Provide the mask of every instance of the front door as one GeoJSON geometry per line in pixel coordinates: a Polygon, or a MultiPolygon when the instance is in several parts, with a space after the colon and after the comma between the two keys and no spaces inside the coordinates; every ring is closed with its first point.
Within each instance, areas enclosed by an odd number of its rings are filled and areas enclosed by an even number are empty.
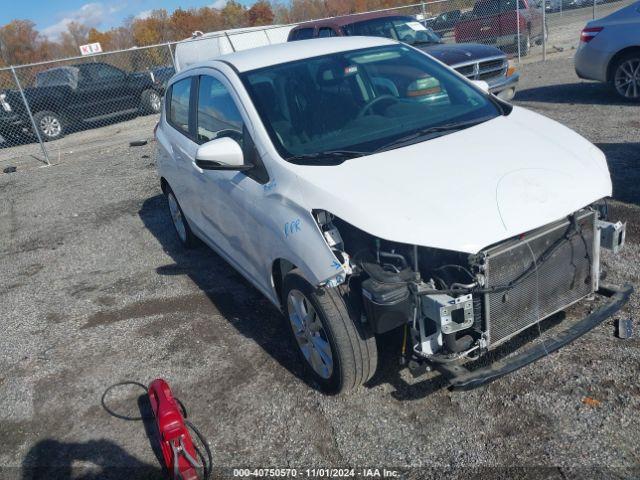
{"type": "MultiPolygon", "coordinates": [[[[194,190],[199,208],[199,226],[203,234],[240,270],[248,277],[263,287],[267,287],[261,271],[264,252],[263,244],[258,235],[259,227],[265,220],[256,217],[256,203],[263,195],[264,188],[262,182],[249,172],[210,170],[202,170],[196,167],[194,162],[191,186],[194,190]]],[[[253,153],[253,143],[251,137],[251,126],[240,111],[235,93],[223,75],[211,69],[210,73],[199,76],[197,95],[196,134],[196,142],[200,145],[217,138],[228,137],[238,142],[243,149],[246,161],[253,153]]]]}

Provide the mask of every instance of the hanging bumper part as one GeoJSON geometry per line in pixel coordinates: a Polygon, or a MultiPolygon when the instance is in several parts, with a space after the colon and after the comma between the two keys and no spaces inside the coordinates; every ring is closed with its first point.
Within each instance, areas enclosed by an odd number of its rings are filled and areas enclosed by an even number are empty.
{"type": "Polygon", "coordinates": [[[567,329],[559,333],[544,339],[542,343],[507,359],[495,362],[486,367],[470,371],[462,365],[432,362],[431,366],[447,378],[451,388],[455,390],[469,390],[489,383],[530,364],[570,343],[602,323],[622,308],[628,301],[634,287],[628,284],[621,287],[608,285],[601,285],[597,293],[610,298],[607,303],[567,329]]]}

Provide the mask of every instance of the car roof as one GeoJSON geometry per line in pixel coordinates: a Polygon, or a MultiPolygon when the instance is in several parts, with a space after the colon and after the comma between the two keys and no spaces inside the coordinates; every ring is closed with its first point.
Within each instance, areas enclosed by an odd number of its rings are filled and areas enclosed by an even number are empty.
{"type": "Polygon", "coordinates": [[[274,65],[335,53],[372,47],[399,44],[394,40],[378,37],[369,37],[360,36],[356,37],[342,37],[324,38],[296,41],[254,48],[220,56],[213,60],[192,65],[185,71],[204,66],[210,66],[221,61],[231,65],[239,72],[244,72],[274,65]]]}
{"type": "Polygon", "coordinates": [[[357,22],[386,17],[407,17],[414,18],[410,15],[391,12],[368,12],[366,13],[353,14],[311,21],[299,24],[291,31],[293,31],[305,28],[310,28],[326,26],[333,26],[340,27],[357,22]]]}

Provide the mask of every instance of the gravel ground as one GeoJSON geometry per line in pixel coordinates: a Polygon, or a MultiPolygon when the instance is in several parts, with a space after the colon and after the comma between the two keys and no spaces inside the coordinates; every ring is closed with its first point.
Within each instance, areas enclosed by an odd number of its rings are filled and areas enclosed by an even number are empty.
{"type": "MultiPolygon", "coordinates": [[[[436,375],[415,379],[397,366],[397,345],[393,336],[382,340],[383,367],[369,386],[340,397],[325,397],[303,381],[301,369],[279,313],[220,258],[204,247],[184,252],[177,243],[155,173],[153,143],[135,148],[98,136],[100,140],[49,168],[28,168],[0,176],[0,316],[2,323],[0,346],[0,478],[162,478],[143,423],[113,418],[101,407],[101,397],[108,386],[125,379],[148,383],[157,376],[165,377],[186,404],[193,421],[211,442],[216,467],[367,467],[405,468],[411,476],[484,478],[629,478],[640,475],[640,388],[637,376],[640,357],[640,337],[622,341],[614,337],[611,320],[555,354],[492,384],[470,392],[450,393],[436,375]]],[[[516,103],[532,108],[579,131],[607,153],[615,184],[614,212],[629,222],[628,245],[618,259],[606,254],[603,260],[613,282],[640,283],[640,169],[639,106],[621,105],[605,86],[577,81],[570,60],[525,65],[516,103]]],[[[134,387],[112,389],[106,400],[112,410],[135,417],[145,406],[134,387]]],[[[131,120],[126,131],[151,136],[144,128],[147,117],[131,120]]],[[[638,316],[639,300],[635,295],[621,316],[638,316]]]]}

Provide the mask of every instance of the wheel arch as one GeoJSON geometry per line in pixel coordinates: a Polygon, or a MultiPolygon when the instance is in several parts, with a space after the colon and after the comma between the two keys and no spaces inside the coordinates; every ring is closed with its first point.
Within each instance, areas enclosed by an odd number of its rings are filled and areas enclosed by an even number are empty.
{"type": "Polygon", "coordinates": [[[612,57],[609,61],[607,66],[606,79],[610,83],[613,79],[613,71],[614,67],[619,59],[624,56],[630,53],[634,52],[640,54],[640,45],[634,45],[625,48],[619,51],[614,55],[612,57]]]}
{"type": "Polygon", "coordinates": [[[284,308],[283,293],[283,285],[285,276],[291,271],[298,268],[294,263],[284,258],[276,258],[273,262],[271,272],[273,288],[275,292],[281,308],[282,309],[284,308]]]}
{"type": "Polygon", "coordinates": [[[160,180],[160,186],[163,193],[165,196],[170,188],[168,181],[163,177],[161,177],[160,180]]]}

